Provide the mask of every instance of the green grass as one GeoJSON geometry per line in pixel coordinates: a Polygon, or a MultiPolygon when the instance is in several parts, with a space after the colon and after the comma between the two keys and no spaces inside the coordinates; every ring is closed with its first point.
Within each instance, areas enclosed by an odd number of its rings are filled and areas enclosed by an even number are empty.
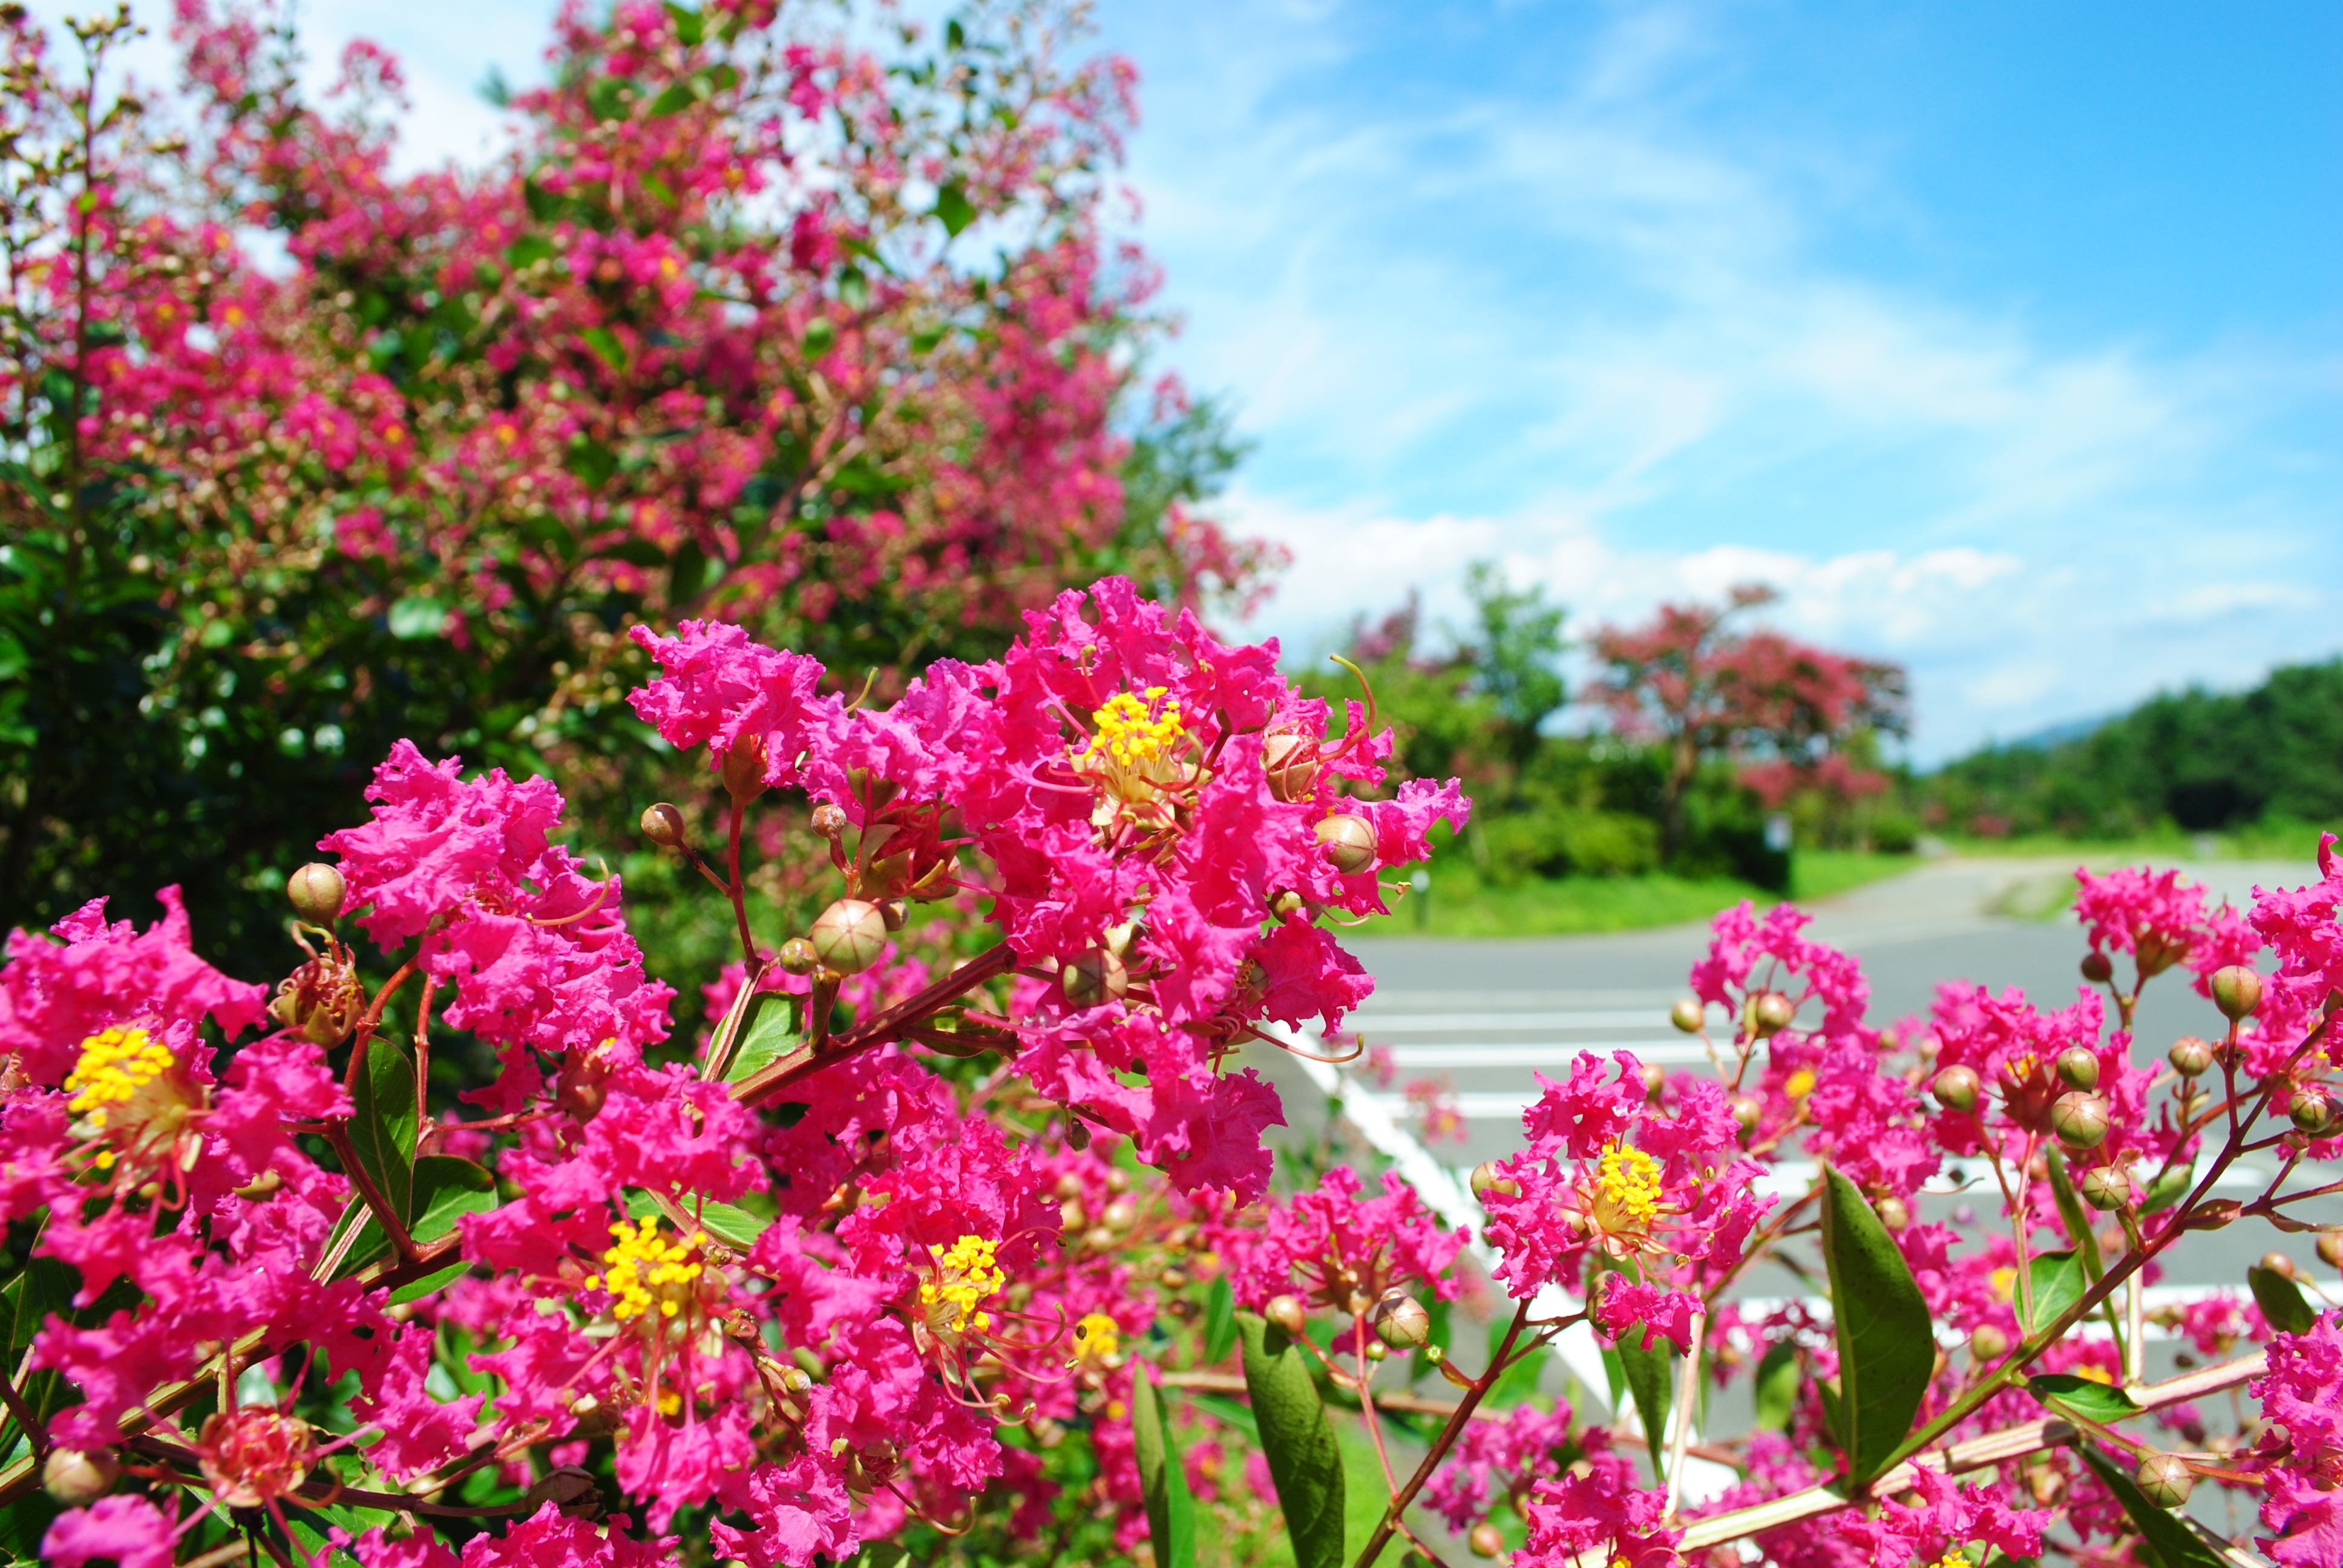
{"type": "Polygon", "coordinates": [[[2146,862],[2216,859],[2272,859],[2309,862],[2315,859],[2320,826],[2298,821],[2274,819],[2217,834],[2190,834],[2172,826],[2119,839],[2089,839],[2054,834],[2032,834],[2000,838],[1947,835],[1944,842],[1956,853],[1966,856],[2002,858],[2067,858],[2099,868],[2146,862]]]}
{"type": "MultiPolygon", "coordinates": [[[[1730,878],[1688,879],[1660,872],[1634,877],[1534,879],[1509,885],[1487,884],[1468,867],[1450,861],[1434,871],[1433,887],[1421,910],[1408,906],[1418,896],[1411,893],[1393,915],[1373,919],[1359,930],[1362,935],[1486,937],[1582,934],[1652,928],[1707,920],[1719,910],[1748,898],[1764,909],[1780,900],[1777,895],[1730,878]]],[[[1910,857],[1850,851],[1801,851],[1794,861],[1794,899],[1803,901],[1822,898],[1910,869],[1918,863],[1910,857]]]]}

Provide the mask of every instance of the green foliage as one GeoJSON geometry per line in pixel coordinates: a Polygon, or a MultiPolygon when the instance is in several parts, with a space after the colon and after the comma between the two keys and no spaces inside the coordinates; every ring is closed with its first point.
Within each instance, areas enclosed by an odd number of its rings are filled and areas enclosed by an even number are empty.
{"type": "Polygon", "coordinates": [[[2121,1504],[2134,1526],[2147,1541],[2163,1568],[2225,1568],[2226,1559],[2198,1538],[2177,1516],[2148,1500],[2128,1473],[2090,1443],[2078,1446],[2079,1455],[2121,1504]]]}
{"type": "Polygon", "coordinates": [[[1132,1382],[1131,1415],[1134,1430],[1135,1453],[1157,1568],[1194,1568],[1196,1558],[1194,1512],[1182,1464],[1172,1440],[1164,1412],[1145,1366],[1137,1369],[1132,1382]]]}
{"type": "Polygon", "coordinates": [[[2343,819],[2343,659],[2276,669],[2262,685],[2242,694],[2212,693],[2197,688],[2159,696],[2079,737],[2049,744],[1990,747],[1947,765],[1920,784],[1919,796],[1929,815],[1954,829],[1999,835],[2051,833],[2103,840],[2137,836],[2167,823],[2189,832],[2238,829],[2268,819],[2328,824],[2343,819]]]}
{"type": "Polygon", "coordinates": [[[2278,1332],[2292,1334],[2308,1334],[2315,1326],[2318,1315],[2294,1279],[2258,1263],[2247,1270],[2247,1282],[2257,1302],[2270,1325],[2278,1332]]]}
{"type": "Polygon", "coordinates": [[[1840,1365],[1836,1432],[1848,1456],[1851,1480],[1861,1481],[1879,1473],[1910,1431],[1933,1373],[1936,1347],[1927,1305],[1896,1241],[1852,1181],[1835,1169],[1826,1169],[1821,1235],[1828,1276],[1840,1365]]]}
{"type": "Polygon", "coordinates": [[[1254,1415],[1298,1568],[1342,1568],[1344,1555],[1344,1473],[1340,1447],[1311,1369],[1311,1359],[1280,1329],[1254,1313],[1242,1312],[1238,1318],[1245,1379],[1254,1415]]]}

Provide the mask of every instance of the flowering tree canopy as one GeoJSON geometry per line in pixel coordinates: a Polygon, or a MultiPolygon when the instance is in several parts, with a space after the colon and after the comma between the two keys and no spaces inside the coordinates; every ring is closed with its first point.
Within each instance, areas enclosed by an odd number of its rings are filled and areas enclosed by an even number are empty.
{"type": "Polygon", "coordinates": [[[1847,761],[1842,749],[1858,730],[1901,733],[1905,720],[1903,669],[1814,648],[1765,628],[1735,628],[1732,618],[1778,597],[1770,588],[1754,584],[1735,588],[1725,606],[1664,605],[1647,626],[1598,630],[1591,646],[1608,668],[1586,695],[1606,709],[1623,734],[1659,741],[1669,752],[1662,800],[1662,841],[1671,853],[1684,834],[1683,799],[1704,757],[1730,756],[1740,764],[1743,779],[1773,804],[1802,787],[1819,786],[1847,796],[1877,789],[1885,781],[1847,761]]]}
{"type": "Polygon", "coordinates": [[[1218,450],[1175,383],[1138,384],[1153,268],[1106,231],[1109,179],[1134,106],[1126,63],[1070,56],[1067,18],[1044,5],[986,12],[928,35],[809,6],[718,0],[699,10],[646,3],[562,14],[546,86],[513,98],[514,147],[482,170],[394,174],[397,64],[359,44],[322,106],[302,99],[291,32],[266,12],[178,5],[184,92],[148,107],[91,85],[127,16],[81,27],[85,63],[53,68],[46,42],[22,11],[8,18],[0,408],[10,549],[0,580],[0,659],[16,675],[0,731],[25,789],[0,804],[0,899],[55,916],[109,853],[237,894],[287,819],[323,825],[354,800],[368,758],[405,733],[510,765],[563,761],[594,797],[642,758],[621,693],[641,666],[622,628],[630,618],[721,618],[809,652],[889,696],[930,656],[990,657],[1061,587],[1119,568],[1182,603],[1255,590],[1265,558],[1187,510],[1218,450]]]}

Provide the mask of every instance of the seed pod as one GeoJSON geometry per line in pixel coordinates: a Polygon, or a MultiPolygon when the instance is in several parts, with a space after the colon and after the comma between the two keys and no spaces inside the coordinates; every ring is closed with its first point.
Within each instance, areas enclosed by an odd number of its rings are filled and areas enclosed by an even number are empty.
{"type": "Polygon", "coordinates": [[[2241,1213],[2242,1206],[2237,1200],[2212,1200],[2199,1205],[2189,1212],[2184,1222],[2185,1229],[2207,1231],[2221,1229],[2236,1221],[2241,1213]]]}
{"type": "Polygon", "coordinates": [[[2168,1053],[2167,1060],[2177,1073],[2193,1080],[2207,1071],[2214,1063],[2214,1051],[2210,1043],[2199,1037],[2185,1036],[2177,1040],[2168,1053]]]}
{"type": "Polygon", "coordinates": [[[1128,983],[1127,970],[1121,960],[1104,949],[1093,949],[1080,954],[1061,965],[1060,979],[1061,992],[1069,1007],[1080,1011],[1121,999],[1126,993],[1128,983]]]}
{"type": "Polygon", "coordinates": [[[1470,1187],[1475,1198],[1485,1201],[1492,1195],[1509,1197],[1518,1196],[1521,1189],[1517,1181],[1501,1174],[1495,1161],[1478,1164],[1470,1174],[1470,1187]]]}
{"type": "Polygon", "coordinates": [[[761,737],[743,735],[735,741],[723,759],[721,775],[723,785],[737,805],[745,805],[766,791],[766,746],[761,737]]]}
{"type": "Polygon", "coordinates": [[[2105,984],[2112,979],[2113,968],[2111,961],[2105,952],[2095,949],[2081,960],[2080,970],[2084,978],[2092,984],[2105,984]]]}
{"type": "Polygon", "coordinates": [[[2217,1007],[2224,1016],[2234,1022],[2251,1015],[2258,1010],[2263,992],[2263,978],[2250,966],[2230,965],[2216,970],[2210,980],[2210,989],[2217,1007]]]}
{"type": "Polygon", "coordinates": [[[2120,1209],[2131,1197],[2129,1177],[2121,1170],[2113,1166],[2093,1169],[2085,1175],[2080,1185],[2081,1195],[2089,1207],[2101,1211],[2110,1211],[2120,1209]]]}
{"type": "Polygon", "coordinates": [[[882,914],[874,904],[860,900],[841,899],[831,903],[814,921],[809,938],[820,964],[841,974],[860,973],[877,961],[888,940],[888,930],[882,914]]]}
{"type": "Polygon", "coordinates": [[[1263,742],[1263,761],[1272,795],[1281,802],[1291,803],[1309,797],[1321,767],[1315,757],[1306,753],[1306,744],[1300,736],[1282,732],[1268,736],[1263,742]]]}
{"type": "Polygon", "coordinates": [[[1873,1206],[1883,1225],[1891,1231],[1900,1232],[1909,1225],[1911,1217],[1907,1202],[1891,1193],[1877,1200],[1873,1206]]]}
{"type": "Polygon", "coordinates": [[[1980,1324],[1972,1333],[1969,1345],[1973,1355],[1980,1363],[1995,1362],[2006,1353],[2009,1348],[2009,1342],[2006,1332],[1994,1324],[1980,1324]]]}
{"type": "Polygon", "coordinates": [[[2260,1267],[2286,1278],[2291,1279],[2298,1277],[2297,1267],[2290,1256],[2284,1252],[2273,1251],[2260,1259],[2260,1267]]]}
{"type": "Polygon", "coordinates": [[[803,937],[793,937],[783,942],[779,951],[777,960],[785,972],[799,976],[809,974],[820,963],[820,956],[811,941],[803,937]]]}
{"type": "Polygon", "coordinates": [[[1932,1081],[1931,1090],[1937,1101],[1948,1110],[1962,1112],[1971,1111],[1977,1103],[1982,1086],[1979,1077],[1974,1069],[1962,1065],[1955,1065],[1940,1070],[1932,1081]]]}
{"type": "Polygon", "coordinates": [[[2343,1232],[2330,1232],[2320,1233],[2316,1243],[2316,1249],[2320,1259],[2331,1267],[2343,1269],[2343,1232]]]}
{"type": "Polygon", "coordinates": [[[111,1452],[103,1449],[93,1452],[60,1447],[51,1449],[43,1462],[43,1488],[58,1502],[72,1507],[85,1507],[112,1490],[119,1476],[119,1466],[111,1452]]]}
{"type": "Polygon", "coordinates": [[[1493,1560],[1505,1551],[1505,1541],[1503,1533],[1494,1524],[1484,1522],[1473,1526],[1468,1536],[1468,1547],[1477,1556],[1493,1560]]]}
{"type": "Polygon", "coordinates": [[[2135,1480],[2141,1493],[2151,1502],[2162,1508],[2176,1508],[2185,1503],[2193,1491],[2196,1477],[2186,1462],[2176,1454],[2157,1453],[2149,1456],[2137,1469],[2135,1480]]]}
{"type": "Polygon", "coordinates": [[[1670,1013],[1670,1020],[1674,1027],[1686,1034],[1696,1034],[1703,1029],[1705,1020],[1704,1005],[1698,999],[1685,998],[1674,1002],[1670,1013]]]}
{"type": "Polygon", "coordinates": [[[327,925],[336,920],[342,910],[347,890],[344,876],[335,866],[323,862],[311,862],[297,869],[288,879],[286,891],[299,919],[314,925],[327,925]]]}
{"type": "Polygon", "coordinates": [[[1403,1290],[1395,1287],[1384,1292],[1367,1313],[1367,1323],[1383,1343],[1395,1350],[1413,1350],[1428,1342],[1432,1323],[1428,1311],[1403,1290]]]}
{"type": "Polygon", "coordinates": [[[2051,1128],[2063,1143],[2078,1150],[2095,1148],[2105,1139],[2112,1122],[2105,1101],[2094,1094],[2082,1091],[2071,1091],[2059,1097],[2051,1108],[2051,1128]]]}
{"type": "Polygon", "coordinates": [[[2336,1103],[2322,1085],[2304,1085],[2294,1091],[2289,1100],[2288,1115],[2294,1126],[2309,1138],[2322,1138],[2334,1131],[2338,1119],[2336,1103]]]}
{"type": "Polygon", "coordinates": [[[1264,1317],[1291,1336],[1301,1337],[1306,1323],[1306,1316],[1302,1301],[1291,1294],[1280,1294],[1271,1299],[1264,1309],[1264,1317]]]}
{"type": "Polygon", "coordinates": [[[1349,814],[1338,814],[1321,820],[1315,828],[1316,837],[1327,851],[1334,869],[1342,875],[1353,875],[1371,869],[1377,864],[1376,831],[1365,818],[1349,814]]]}
{"type": "Polygon", "coordinates": [[[686,822],[679,808],[669,802],[661,801],[646,808],[640,817],[640,827],[645,838],[654,844],[666,849],[679,849],[685,841],[686,822]]]}
{"type": "Polygon", "coordinates": [[[1769,1038],[1789,1026],[1795,1018],[1795,1008],[1787,997],[1779,992],[1768,990],[1755,1000],[1752,1011],[1755,1031],[1761,1038],[1769,1038]]]}
{"type": "Polygon", "coordinates": [[[2056,1070],[2058,1077],[2069,1089],[2083,1091],[2093,1091],[2097,1087],[2100,1076],[2100,1065],[2097,1055],[2085,1046],[2073,1046],[2061,1052],[2056,1060],[2056,1070]]]}

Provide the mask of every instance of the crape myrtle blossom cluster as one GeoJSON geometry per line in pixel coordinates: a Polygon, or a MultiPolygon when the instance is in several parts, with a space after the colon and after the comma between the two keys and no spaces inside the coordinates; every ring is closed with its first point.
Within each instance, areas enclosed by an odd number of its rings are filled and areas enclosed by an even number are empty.
{"type": "MultiPolygon", "coordinates": [[[[397,747],[375,774],[371,820],[330,836],[289,887],[305,960],[271,990],[226,978],[192,954],[175,891],[147,932],[86,909],[46,937],[18,933],[0,978],[0,1036],[11,1054],[0,1125],[0,1195],[49,1310],[9,1404],[10,1506],[72,1502],[39,1536],[56,1561],[169,1561],[233,1524],[287,1553],[331,1548],[371,1565],[667,1558],[685,1528],[746,1563],[808,1564],[907,1531],[970,1529],[972,1499],[1011,1497],[1004,1526],[1031,1537],[1052,1522],[1041,1454],[1080,1432],[1096,1459],[1082,1503],[1135,1540],[1130,1352],[1171,1296],[1219,1271],[1203,1228],[1263,1198],[1274,1091],[1224,1059],[1271,1019],[1335,1028],[1369,983],[1317,921],[1386,908],[1381,869],[1422,855],[1433,823],[1465,819],[1453,786],[1373,796],[1391,742],[1359,703],[1336,722],[1277,674],[1273,648],[1230,647],[1115,578],[1058,599],[998,663],[936,665],[884,710],[822,694],[820,667],[715,622],[639,635],[663,670],[634,700],[673,746],[704,749],[731,814],[721,873],[654,807],[645,830],[711,871],[749,939],[724,1019],[697,1053],[668,1040],[670,989],[645,976],[618,882],[561,846],[558,789],[397,747]],[[765,950],[749,929],[738,859],[744,817],[796,799],[829,839],[843,893],[808,931],[765,950]],[[996,945],[911,989],[878,981],[913,906],[974,890],[990,902],[996,945]],[[430,1092],[457,1059],[490,1066],[431,1115],[430,1092]],[[377,984],[349,926],[394,967],[377,984]]],[[[1453,1235],[1404,1262],[1444,1269],[1453,1235]]]]}
{"type": "Polygon", "coordinates": [[[1797,910],[1725,910],[1674,1016],[1711,1065],[1671,1073],[1623,1052],[1559,1063],[1523,1117],[1522,1147],[1472,1173],[1493,1269],[1402,1179],[1338,1164],[1284,1196],[1263,1140],[1282,1107],[1240,1049],[1294,1028],[1338,1043],[1370,982],[1324,927],[1389,908],[1401,866],[1468,809],[1453,786],[1387,785],[1371,697],[1339,714],[1299,698],[1273,664],[1111,578],[1040,610],[998,661],[931,664],[891,706],[848,699],[817,662],[717,622],[635,633],[660,671],[633,699],[664,741],[703,765],[723,839],[696,843],[672,804],[643,812],[644,834],[719,889],[741,958],[703,983],[713,1022],[697,1040],[670,1038],[670,987],[645,973],[619,879],[564,844],[558,787],[397,747],[375,772],[370,814],[292,877],[289,970],[271,987],[231,980],[194,954],[176,893],[146,930],[95,907],[12,944],[0,977],[0,1152],[14,1374],[0,1383],[0,1526],[20,1555],[156,1564],[260,1555],[400,1568],[707,1559],[809,1568],[892,1542],[920,1560],[1197,1562],[1195,1512],[1215,1510],[1231,1562],[1375,1563],[1393,1536],[1436,1555],[1439,1526],[1523,1568],[1765,1560],[1802,1568],[1987,1568],[1988,1557],[2217,1562],[2176,1509],[2200,1487],[2237,1493],[2260,1551],[2292,1568],[2343,1563],[2343,1331],[2290,1254],[2273,1251],[2237,1292],[2150,1312],[2143,1290],[2189,1235],[2258,1221],[2343,1261],[2320,1164],[2343,1151],[2328,1029],[2343,981],[2343,871],[2326,841],[2318,882],[2228,911],[2174,878],[2083,875],[2087,987],[2066,1007],[1948,983],[1927,1020],[1881,1029],[1855,960],[1808,938],[1797,910]],[[759,930],[741,862],[759,815],[802,814],[836,895],[801,931],[759,930]],[[1531,1393],[1549,1346],[1591,1332],[1637,1413],[1605,1424],[1531,1393]],[[2198,980],[2208,1031],[2152,1052],[2128,1029],[2142,985],[2177,966],[2198,980]],[[1365,1541],[1345,1538],[1339,1422],[1358,1422],[1388,1499],[1365,1541]],[[1755,1430],[1704,1430],[1703,1385],[1751,1380],[1755,1430]],[[1779,1264],[1826,1294],[1759,1300],[1735,1288],[1779,1264]],[[2195,1365],[2150,1382],[2150,1327],[2186,1341],[2195,1365]],[[1460,1316],[1493,1311],[1486,1358],[1451,1345],[1460,1316]],[[1958,1182],[1974,1207],[1931,1218],[1930,1181],[1958,1182]],[[1694,1461],[1731,1468],[1724,1490],[1686,1484],[1694,1461]],[[2234,1197],[2241,1158],[2277,1174],[2234,1197]]]}

